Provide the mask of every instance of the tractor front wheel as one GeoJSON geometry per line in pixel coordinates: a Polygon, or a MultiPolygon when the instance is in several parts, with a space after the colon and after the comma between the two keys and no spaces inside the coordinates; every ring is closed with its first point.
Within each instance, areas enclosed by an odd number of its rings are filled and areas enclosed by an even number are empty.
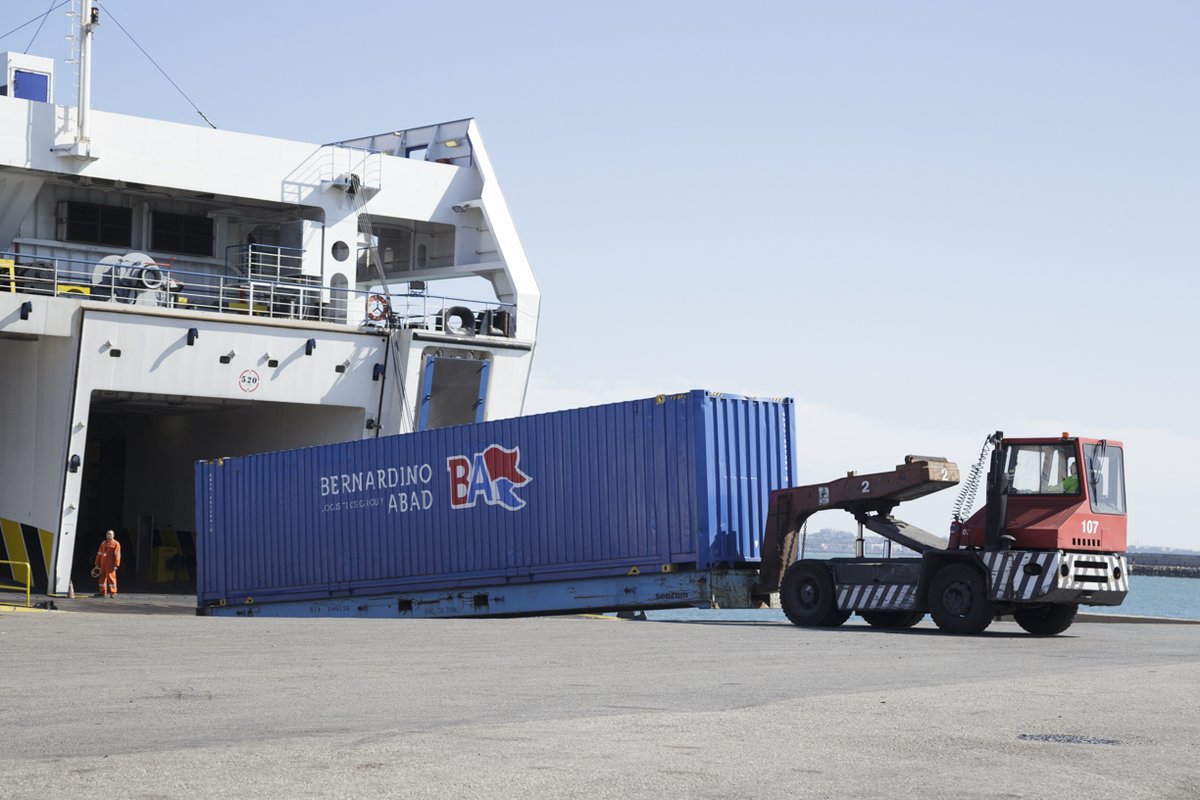
{"type": "Polygon", "coordinates": [[[1036,636],[1050,636],[1060,634],[1069,628],[1073,622],[1078,610],[1078,604],[1039,604],[1019,607],[1013,611],[1014,619],[1022,629],[1036,636]]]}

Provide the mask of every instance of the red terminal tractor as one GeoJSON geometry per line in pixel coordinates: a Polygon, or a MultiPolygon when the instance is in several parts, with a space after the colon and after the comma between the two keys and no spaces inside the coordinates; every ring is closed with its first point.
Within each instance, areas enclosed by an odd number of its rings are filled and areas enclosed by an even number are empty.
{"type": "Polygon", "coordinates": [[[1056,635],[1071,626],[1080,605],[1118,606],[1128,593],[1125,492],[1122,444],[1111,440],[1063,436],[1059,438],[1006,438],[999,431],[989,437],[957,500],[948,541],[892,517],[896,505],[959,484],[958,466],[942,458],[910,456],[892,472],[850,475],[835,481],[774,491],[770,497],[758,594],[761,599],[778,590],[785,615],[797,626],[837,627],[856,612],[871,626],[894,629],[911,627],[929,613],[941,631],[964,634],[982,633],[999,615],[1011,615],[1024,630],[1036,635],[1056,635]],[[852,514],[862,527],[914,552],[913,557],[865,558],[860,534],[854,558],[807,559],[802,552],[807,521],[816,511],[840,508],[852,514]],[[987,462],[985,507],[963,519],[973,504],[987,462]]]}

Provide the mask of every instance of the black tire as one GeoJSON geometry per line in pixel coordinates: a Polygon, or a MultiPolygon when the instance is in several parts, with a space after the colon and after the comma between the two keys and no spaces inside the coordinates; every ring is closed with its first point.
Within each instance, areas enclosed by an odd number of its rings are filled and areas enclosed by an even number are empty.
{"type": "Polygon", "coordinates": [[[1013,612],[1014,619],[1022,629],[1036,636],[1051,636],[1059,634],[1068,629],[1073,622],[1078,611],[1078,604],[1040,604],[1034,605],[1017,607],[1013,612]]]}
{"type": "Polygon", "coordinates": [[[475,314],[467,307],[454,306],[447,308],[440,313],[438,322],[440,331],[449,335],[462,336],[474,336],[476,332],[476,323],[475,314]]]}
{"type": "Polygon", "coordinates": [[[928,603],[933,620],[941,630],[951,633],[964,634],[980,633],[990,625],[995,615],[994,605],[988,598],[985,578],[979,569],[964,563],[950,563],[940,568],[934,575],[930,585],[928,603]]]}
{"type": "Polygon", "coordinates": [[[870,626],[887,629],[904,629],[912,627],[922,620],[925,615],[923,611],[894,611],[864,610],[857,612],[870,626]]]}
{"type": "Polygon", "coordinates": [[[15,269],[15,276],[22,291],[29,294],[54,295],[56,291],[54,266],[50,263],[43,261],[36,261],[31,264],[23,265],[17,265],[15,269]]]}
{"type": "Polygon", "coordinates": [[[852,612],[837,609],[834,584],[828,569],[823,565],[809,561],[800,561],[793,564],[786,572],[781,583],[780,592],[781,604],[786,616],[793,624],[803,627],[836,627],[845,622],[852,612]]]}

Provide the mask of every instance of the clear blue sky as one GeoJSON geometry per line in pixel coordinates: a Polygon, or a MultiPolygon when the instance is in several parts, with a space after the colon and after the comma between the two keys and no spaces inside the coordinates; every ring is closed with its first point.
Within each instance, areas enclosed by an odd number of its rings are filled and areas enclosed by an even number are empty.
{"type": "MultiPolygon", "coordinates": [[[[800,476],[805,482],[891,467],[909,452],[947,455],[967,467],[990,429],[1025,435],[1086,434],[1127,440],[1131,542],[1200,548],[1188,520],[1200,503],[1200,483],[1190,469],[1200,438],[1196,417],[1200,224],[1200,4],[1189,2],[870,2],[456,3],[106,0],[104,4],[219,127],[319,143],[468,116],[477,118],[543,292],[542,328],[529,407],[542,410],[695,387],[797,398],[800,476]]],[[[106,16],[95,45],[95,108],[200,124],[199,118],[106,16]]],[[[897,512],[942,533],[953,492],[897,512]]],[[[47,9],[47,0],[5,0],[0,34],[47,9]]],[[[61,57],[66,22],[56,11],[32,51],[61,57]]],[[[0,47],[24,50],[33,27],[0,41],[0,47]]],[[[59,100],[69,103],[73,82],[63,74],[59,100]]],[[[850,527],[836,515],[822,524],[850,527]]]]}

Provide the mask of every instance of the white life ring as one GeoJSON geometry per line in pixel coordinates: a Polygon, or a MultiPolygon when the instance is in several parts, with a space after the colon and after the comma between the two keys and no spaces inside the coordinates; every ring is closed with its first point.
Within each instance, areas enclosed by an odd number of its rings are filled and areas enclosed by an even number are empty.
{"type": "Polygon", "coordinates": [[[140,279],[147,289],[154,290],[161,288],[164,282],[164,277],[162,271],[155,265],[143,265],[140,275],[140,279]]]}

